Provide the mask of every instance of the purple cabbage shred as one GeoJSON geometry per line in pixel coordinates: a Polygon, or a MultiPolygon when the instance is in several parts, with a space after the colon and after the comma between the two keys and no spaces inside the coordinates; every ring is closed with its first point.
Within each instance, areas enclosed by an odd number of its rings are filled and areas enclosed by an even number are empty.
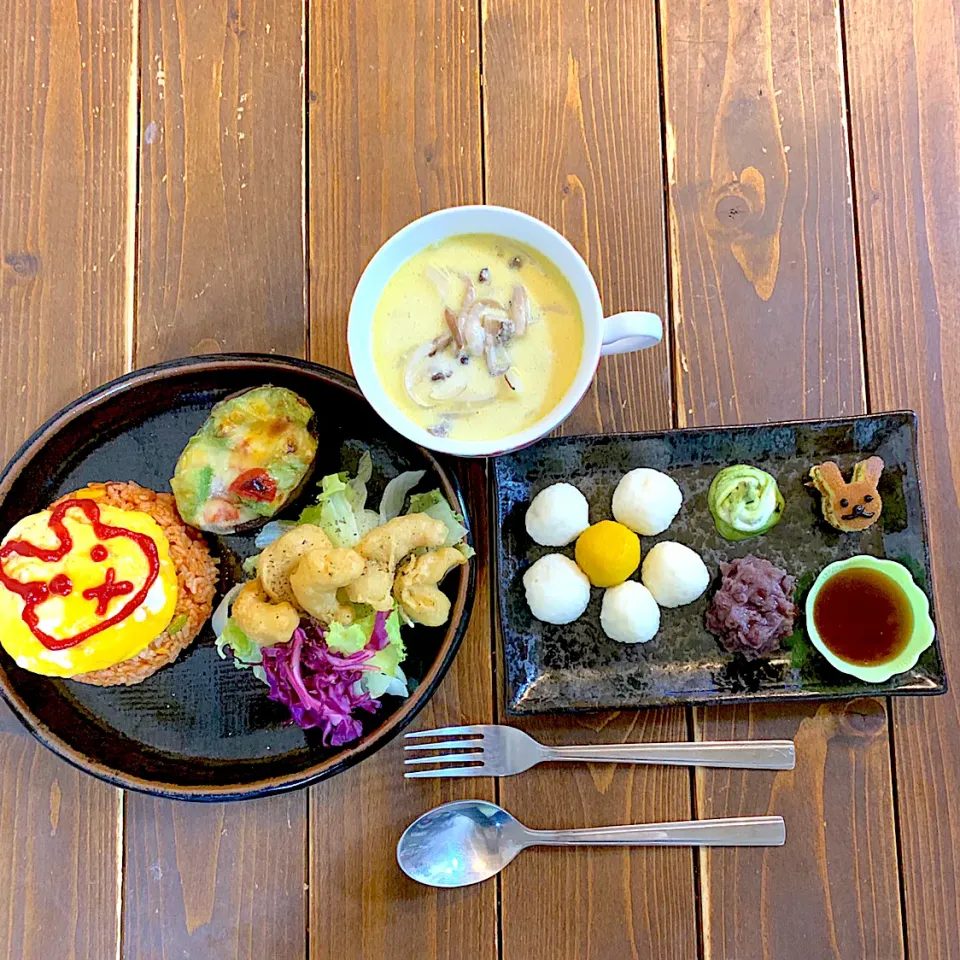
{"type": "Polygon", "coordinates": [[[340,746],[358,739],[362,734],[362,724],[356,715],[357,711],[376,712],[380,707],[380,702],[361,689],[359,683],[368,661],[390,642],[384,625],[388,614],[378,612],[370,641],[361,651],[348,655],[336,654],[327,647],[321,625],[311,620],[302,620],[289,643],[262,649],[262,664],[269,688],[269,698],[288,707],[293,721],[303,729],[320,728],[324,746],[340,746]]]}

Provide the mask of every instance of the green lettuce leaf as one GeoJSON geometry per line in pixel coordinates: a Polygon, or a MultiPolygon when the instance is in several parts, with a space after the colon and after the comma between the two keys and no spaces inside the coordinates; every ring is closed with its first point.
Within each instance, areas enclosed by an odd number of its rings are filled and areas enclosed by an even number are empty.
{"type": "Polygon", "coordinates": [[[407,514],[424,513],[434,519],[439,520],[447,526],[448,534],[442,546],[454,546],[461,543],[469,533],[463,523],[463,517],[452,509],[440,490],[435,490],[428,493],[414,494],[410,497],[410,505],[407,514]]]}
{"type": "Polygon", "coordinates": [[[401,651],[392,643],[382,650],[377,652],[367,663],[388,676],[393,676],[397,668],[402,661],[401,651]]]}
{"type": "Polygon", "coordinates": [[[322,510],[321,505],[317,504],[306,507],[302,510],[297,522],[299,524],[311,524],[316,526],[320,525],[322,510]]]}
{"type": "Polygon", "coordinates": [[[321,489],[317,503],[304,509],[299,518],[299,523],[311,523],[322,528],[336,547],[354,547],[363,536],[379,523],[379,513],[365,508],[367,496],[366,483],[372,475],[372,459],[366,451],[361,458],[357,476],[351,479],[347,473],[325,475],[320,482],[321,489]]]}
{"type": "MultiPolygon", "coordinates": [[[[376,612],[371,610],[367,615],[359,618],[347,627],[335,622],[328,627],[325,639],[328,647],[335,652],[345,655],[349,655],[363,649],[369,643],[375,624],[376,612]]],[[[405,645],[400,633],[400,619],[396,606],[386,619],[385,627],[389,642],[385,648],[377,652],[366,664],[392,677],[406,657],[405,645]]]]}
{"type": "Polygon", "coordinates": [[[409,471],[402,473],[388,482],[383,493],[379,510],[379,522],[383,524],[400,515],[406,495],[424,478],[425,470],[418,471],[409,471]]]}
{"type": "Polygon", "coordinates": [[[348,627],[335,622],[328,627],[324,639],[330,649],[345,656],[356,653],[363,649],[369,641],[373,626],[372,621],[367,628],[365,621],[356,621],[348,627]]]}
{"type": "Polygon", "coordinates": [[[254,641],[249,638],[231,617],[227,620],[227,624],[222,634],[216,638],[216,646],[219,656],[223,659],[228,659],[232,656],[235,666],[239,669],[245,669],[252,668],[254,675],[266,683],[266,677],[262,667],[262,652],[260,646],[254,641]]]}

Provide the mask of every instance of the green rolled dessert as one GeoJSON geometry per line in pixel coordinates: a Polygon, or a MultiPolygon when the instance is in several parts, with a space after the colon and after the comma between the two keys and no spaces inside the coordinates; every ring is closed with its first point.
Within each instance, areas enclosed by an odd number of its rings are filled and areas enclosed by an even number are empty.
{"type": "Polygon", "coordinates": [[[708,506],[714,518],[718,532],[727,540],[738,541],[764,534],[780,521],[784,507],[784,500],[772,475],[758,468],[743,463],[723,468],[714,478],[708,491],[708,506]]]}

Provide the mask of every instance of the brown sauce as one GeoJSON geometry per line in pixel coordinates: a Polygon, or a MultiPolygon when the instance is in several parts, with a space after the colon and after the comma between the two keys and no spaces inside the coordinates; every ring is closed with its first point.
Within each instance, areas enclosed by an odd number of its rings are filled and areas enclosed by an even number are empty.
{"type": "Polygon", "coordinates": [[[855,567],[838,572],[823,584],[814,602],[813,613],[814,626],[825,646],[838,657],[855,665],[876,666],[893,660],[905,649],[913,633],[914,621],[912,608],[903,589],[887,575],[871,568],[855,567]]]}

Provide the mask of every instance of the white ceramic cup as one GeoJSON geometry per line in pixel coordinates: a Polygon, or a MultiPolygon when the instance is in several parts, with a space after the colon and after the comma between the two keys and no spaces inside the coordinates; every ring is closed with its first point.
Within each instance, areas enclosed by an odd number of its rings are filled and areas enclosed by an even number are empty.
{"type": "Polygon", "coordinates": [[[593,380],[601,356],[635,351],[656,345],[663,337],[661,318],[650,312],[630,311],[604,318],[597,286],[584,260],[563,236],[547,224],[521,212],[497,206],[478,205],[447,208],[422,217],[400,230],[379,249],[366,267],[355,289],[349,312],[348,345],[353,372],[364,395],[380,416],[395,430],[423,447],[458,456],[493,456],[528,445],[551,431],[573,411],[593,380]],[[462,440],[435,436],[408,418],[392,401],[382,386],[376,369],[372,332],[374,312],[387,283],[403,263],[421,250],[449,237],[464,234],[493,234],[526,244],[550,258],[568,280],[578,300],[584,328],[583,353],[574,380],[558,404],[533,425],[509,435],[491,440],[462,440]]]}

